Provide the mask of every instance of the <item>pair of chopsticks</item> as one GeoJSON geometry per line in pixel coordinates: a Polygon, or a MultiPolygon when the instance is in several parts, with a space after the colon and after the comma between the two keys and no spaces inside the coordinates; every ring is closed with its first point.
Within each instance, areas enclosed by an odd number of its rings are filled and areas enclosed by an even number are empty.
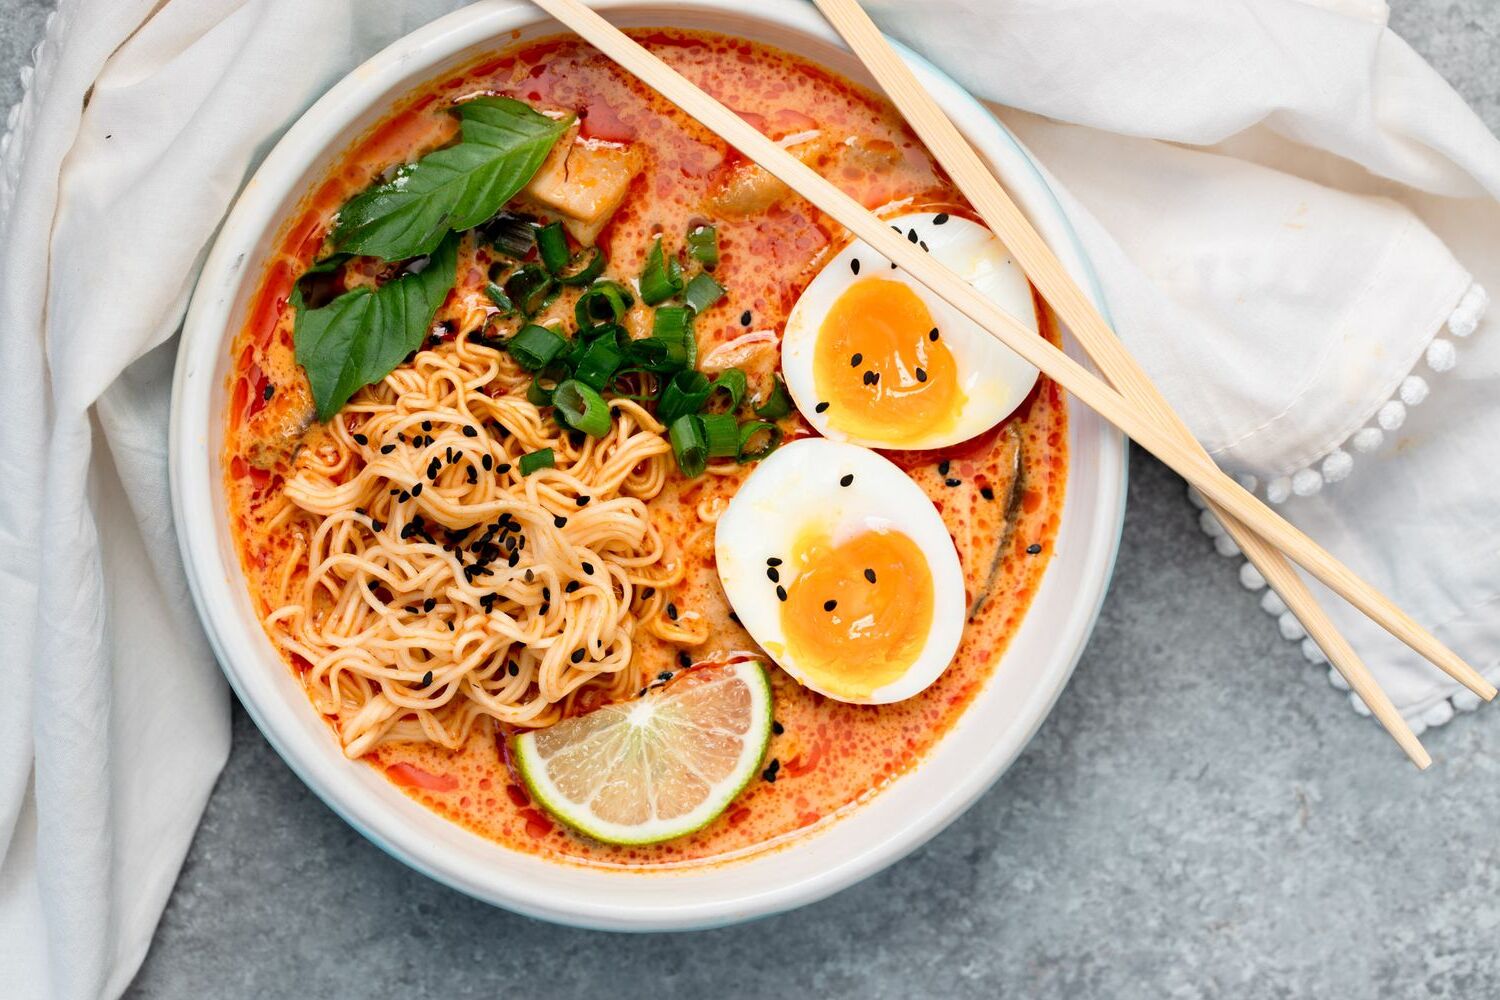
{"type": "Polygon", "coordinates": [[[950,270],[893,231],[877,217],[577,0],[532,0],[537,5],[902,268],[1156,456],[1198,489],[1237,543],[1298,618],[1344,678],[1418,768],[1426,768],[1432,760],[1391,701],[1328,618],[1288,560],[1295,562],[1400,640],[1486,701],[1495,697],[1496,688],[1413,619],[1312,540],[1260,502],[1213,463],[982,162],[854,0],[814,0],[990,228],[1011,251],[1024,271],[1113,385],[1109,385],[990,302],[950,270]]]}

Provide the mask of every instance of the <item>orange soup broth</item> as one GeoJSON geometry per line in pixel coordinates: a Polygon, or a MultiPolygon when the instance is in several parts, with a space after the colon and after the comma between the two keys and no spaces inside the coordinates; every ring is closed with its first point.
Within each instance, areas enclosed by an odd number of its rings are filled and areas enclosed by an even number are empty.
{"type": "MultiPolygon", "coordinates": [[[[787,193],[764,211],[727,219],[706,207],[750,166],[732,149],[582,42],[557,38],[492,57],[412,94],[340,158],[283,229],[236,340],[224,459],[230,521],[250,590],[263,616],[304,571],[296,563],[298,522],[281,493],[293,454],[265,456],[277,433],[276,406],[308,391],[292,350],[291,284],[320,255],[336,209],[395,164],[415,159],[456,136],[451,103],[477,94],[499,94],[580,113],[582,135],[639,147],[645,164],[623,206],[600,236],[612,277],[625,281],[639,273],[655,234],[673,239],[704,221],[717,226],[722,259],[713,275],[728,291],[697,323],[700,358],[751,330],[780,330],[799,293],[846,238],[841,227],[799,197],[787,193]]],[[[885,706],[856,706],[821,697],[770,665],[777,723],[764,770],[717,821],[689,836],[649,847],[614,847],[573,834],[532,803],[508,760],[506,735],[494,726],[455,752],[429,744],[387,743],[362,758],[431,810],[511,848],[584,864],[653,867],[712,862],[765,849],[836,817],[921,761],[988,681],[1039,585],[1059,524],[1067,469],[1065,407],[1058,387],[1043,377],[1024,405],[998,429],[942,452],[888,452],[932,499],[953,536],[965,574],[971,616],[955,659],[936,683],[914,698],[885,706]]],[[[868,207],[973,215],[886,101],[812,63],[764,46],[706,33],[636,32],[651,50],[774,138],[821,133],[806,161],[868,207]]],[[[679,614],[707,624],[708,642],[685,650],[637,631],[637,664],[642,686],[689,661],[696,665],[762,655],[733,617],[716,577],[712,523],[753,465],[686,480],[675,474],[650,507],[653,520],[688,569],[670,597],[679,614]]],[[[488,251],[464,241],[457,285],[437,320],[460,316],[481,302],[488,251]]],[[[768,385],[779,355],[774,344],[735,361],[750,377],[752,392],[768,385]]],[[[791,437],[813,433],[795,414],[783,422],[791,437]]],[[[1038,299],[1044,337],[1058,338],[1038,299]]],[[[558,315],[572,312],[566,296],[558,315]]]]}

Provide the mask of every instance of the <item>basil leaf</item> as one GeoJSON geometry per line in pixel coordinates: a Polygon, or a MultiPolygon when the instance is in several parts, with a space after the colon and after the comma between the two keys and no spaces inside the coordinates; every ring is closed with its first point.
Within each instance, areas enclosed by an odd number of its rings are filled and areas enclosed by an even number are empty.
{"type": "Polygon", "coordinates": [[[293,292],[292,303],[297,310],[294,329],[295,358],[307,374],[320,422],[330,419],[358,389],[384,378],[426,339],[434,316],[455,283],[459,237],[455,233],[441,242],[420,271],[410,271],[376,289],[362,287],[346,292],[319,309],[306,307],[300,287],[293,292]]]}
{"type": "Polygon", "coordinates": [[[572,122],[572,115],[559,121],[542,115],[520,101],[498,97],[478,97],[456,106],[461,119],[461,142],[433,152],[404,167],[391,181],[374,187],[351,199],[341,210],[332,236],[335,250],[399,261],[431,252],[448,232],[465,230],[486,221],[527,184],[572,122]]]}

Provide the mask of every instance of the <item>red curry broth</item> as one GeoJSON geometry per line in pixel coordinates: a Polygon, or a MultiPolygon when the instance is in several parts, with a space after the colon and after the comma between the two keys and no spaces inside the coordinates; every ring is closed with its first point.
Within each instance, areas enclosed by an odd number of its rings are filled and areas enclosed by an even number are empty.
{"type": "MultiPolygon", "coordinates": [[[[582,135],[635,145],[645,161],[623,206],[600,236],[612,277],[636,276],[656,233],[675,236],[704,221],[717,226],[722,259],[714,275],[729,293],[697,323],[701,356],[750,330],[780,330],[796,298],[843,237],[841,227],[790,193],[755,211],[736,212],[742,192],[763,196],[753,165],[581,41],[553,39],[493,58],[416,92],[340,159],[285,228],[237,339],[225,455],[231,523],[252,594],[262,614],[270,610],[288,568],[294,519],[274,521],[289,457],[268,462],[265,449],[285,430],[275,410],[307,391],[292,352],[290,285],[318,255],[336,209],[387,169],[451,140],[457,129],[446,109],[454,99],[490,92],[580,113],[582,135]]],[[[644,866],[699,862],[754,851],[829,819],[914,765],[941,738],[991,675],[1039,584],[1058,526],[1066,474],[1066,417],[1060,391],[1044,377],[1023,408],[990,434],[943,452],[889,453],[933,499],[957,545],[973,612],[952,666],[924,693],[901,703],[875,707],[843,704],[812,693],[772,666],[776,723],[765,770],[719,819],[693,835],[655,846],[625,848],[599,844],[565,830],[532,804],[506,759],[504,733],[480,732],[459,752],[424,744],[387,744],[364,757],[416,800],[452,820],[515,849],[592,864],[644,866]]],[[[651,50],[774,138],[787,140],[809,163],[866,205],[971,214],[887,102],[820,67],[769,47],[705,33],[637,32],[651,50]]],[[[683,614],[700,615],[709,628],[709,642],[686,652],[693,663],[721,662],[756,653],[754,643],[733,619],[715,575],[712,528],[699,513],[723,507],[746,472],[673,480],[650,505],[654,522],[679,545],[689,575],[670,597],[683,614]]],[[[640,634],[637,659],[641,682],[679,668],[683,649],[640,634]]],[[[437,319],[461,312],[463,299],[478,295],[486,259],[466,240],[456,290],[437,319]]],[[[779,352],[768,348],[737,362],[755,382],[769,379],[779,352]]],[[[811,433],[794,415],[790,435],[811,433]]],[[[1057,339],[1039,302],[1046,336],[1057,339]]]]}

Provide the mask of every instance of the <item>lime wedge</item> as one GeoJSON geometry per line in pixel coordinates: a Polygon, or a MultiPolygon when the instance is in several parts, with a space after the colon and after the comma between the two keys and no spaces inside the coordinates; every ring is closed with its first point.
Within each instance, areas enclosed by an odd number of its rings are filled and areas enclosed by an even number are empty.
{"type": "Polygon", "coordinates": [[[693,669],[637,699],[608,706],[517,737],[514,742],[516,764],[533,798],[555,817],[584,834],[609,844],[643,845],[680,837],[703,827],[719,815],[756,775],[768,744],[772,722],[772,696],[764,669],[755,661],[693,669]]]}

